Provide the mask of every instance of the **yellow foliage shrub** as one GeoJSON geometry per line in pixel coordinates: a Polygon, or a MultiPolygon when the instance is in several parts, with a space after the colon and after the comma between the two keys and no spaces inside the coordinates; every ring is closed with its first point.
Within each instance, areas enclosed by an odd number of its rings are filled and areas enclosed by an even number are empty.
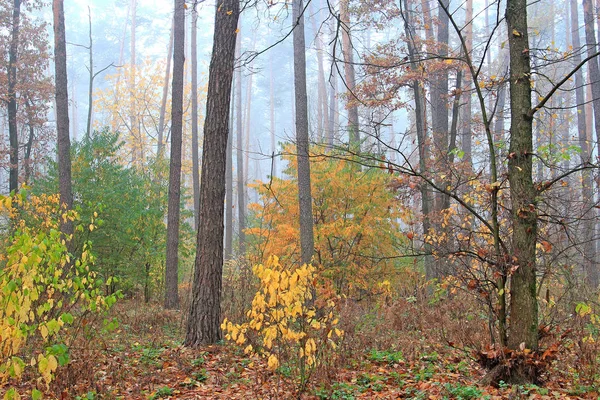
{"type": "Polygon", "coordinates": [[[255,265],[253,271],[260,281],[260,288],[254,297],[251,308],[247,313],[248,322],[237,324],[225,319],[222,325],[227,340],[233,341],[239,345],[246,345],[245,350],[247,354],[255,353],[267,358],[268,368],[274,371],[284,362],[298,373],[300,384],[304,386],[311,372],[319,364],[320,356],[328,349],[335,349],[344,334],[338,327],[338,320],[335,316],[335,299],[330,299],[319,302],[313,301],[314,288],[312,284],[315,279],[315,267],[306,264],[297,268],[286,268],[280,264],[278,257],[270,256],[264,265],[255,265]],[[322,304],[318,308],[314,304],[322,304]]]}
{"type": "MultiPolygon", "coordinates": [[[[1,244],[3,255],[0,261],[0,358],[0,385],[19,381],[28,368],[30,375],[39,375],[38,381],[48,386],[57,367],[68,363],[68,348],[65,339],[68,329],[77,319],[79,315],[106,309],[116,301],[117,296],[103,296],[102,285],[90,268],[93,258],[88,244],[84,244],[81,254],[77,259],[72,259],[66,244],[72,238],[66,237],[59,231],[60,222],[69,220],[74,221],[78,218],[76,211],[61,211],[58,196],[31,196],[28,200],[25,191],[10,197],[0,197],[0,217],[6,224],[3,228],[1,244]],[[27,349],[28,340],[36,338],[36,348],[27,349]]],[[[14,386],[6,392],[5,398],[20,398],[14,386]]],[[[41,392],[33,388],[31,398],[41,398],[41,392]]]]}
{"type": "MultiPolygon", "coordinates": [[[[364,293],[379,293],[379,283],[388,280],[394,287],[396,277],[402,276],[410,261],[396,256],[407,251],[409,244],[402,230],[415,221],[412,210],[396,198],[395,191],[390,188],[392,176],[382,169],[360,170],[350,161],[313,155],[311,159],[311,180],[313,204],[314,238],[315,253],[313,263],[319,268],[319,279],[329,281],[338,294],[359,299],[364,293]]],[[[246,232],[249,238],[249,257],[252,263],[262,262],[264,254],[278,254],[285,263],[299,263],[300,255],[299,241],[298,190],[295,156],[283,156],[289,167],[285,172],[285,179],[273,177],[268,183],[259,182],[254,186],[260,198],[259,202],[250,204],[249,208],[255,215],[246,232]]],[[[296,150],[288,146],[285,153],[295,155],[296,150]]]]}

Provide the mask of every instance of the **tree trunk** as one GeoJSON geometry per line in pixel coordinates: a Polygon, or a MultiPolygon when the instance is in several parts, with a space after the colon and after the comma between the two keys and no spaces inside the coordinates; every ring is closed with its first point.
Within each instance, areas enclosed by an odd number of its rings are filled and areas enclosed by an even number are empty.
{"type": "Polygon", "coordinates": [[[183,104],[185,33],[185,0],[174,0],[174,38],[172,94],[171,121],[171,142],[168,203],[167,230],[167,245],[165,275],[165,309],[175,309],[179,306],[178,285],[178,255],[180,208],[181,169],[182,159],[183,104]]]}
{"type": "Polygon", "coordinates": [[[130,50],[130,78],[129,82],[130,94],[130,130],[133,138],[132,161],[135,166],[136,162],[140,167],[143,161],[141,155],[143,147],[141,133],[138,128],[137,114],[137,102],[135,97],[136,77],[136,24],[137,4],[137,0],[131,0],[131,16],[132,20],[131,25],[130,50]]]}
{"type": "Polygon", "coordinates": [[[269,59],[269,101],[270,123],[270,131],[271,149],[272,159],[271,176],[272,178],[277,176],[277,160],[275,155],[276,147],[276,133],[275,129],[276,125],[275,116],[275,95],[274,90],[275,84],[274,84],[273,61],[272,51],[269,59]]]}
{"type": "MultiPolygon", "coordinates": [[[[225,249],[224,260],[229,262],[233,257],[233,177],[232,158],[233,156],[232,135],[228,134],[227,142],[226,167],[226,197],[225,202],[226,206],[225,215],[225,249]]],[[[231,105],[235,104],[235,91],[232,90],[230,105],[229,120],[229,127],[228,132],[232,131],[234,119],[234,109],[231,105]]]]}
{"type": "MultiPolygon", "coordinates": [[[[71,175],[70,141],[69,130],[67,68],[64,10],[63,0],[53,0],[54,38],[55,52],[55,88],[57,124],[59,188],[61,205],[68,210],[72,209],[73,201],[71,175]]],[[[65,235],[69,235],[73,233],[73,223],[69,221],[61,224],[61,230],[65,235]]]]}
{"type": "MultiPolygon", "coordinates": [[[[471,165],[472,161],[472,128],[471,124],[472,114],[472,97],[471,93],[472,89],[472,80],[470,74],[467,73],[465,77],[465,102],[463,110],[462,127],[462,149],[464,152],[464,161],[471,165]]],[[[473,26],[472,22],[473,16],[473,0],[467,0],[466,5],[466,18],[465,36],[466,46],[469,53],[472,53],[473,41],[473,26]]]]}
{"type": "MultiPolygon", "coordinates": [[[[427,168],[427,164],[430,158],[429,146],[427,144],[427,133],[425,120],[426,116],[424,106],[424,92],[419,81],[415,79],[411,85],[415,103],[415,120],[419,161],[419,174],[425,175],[427,168]]],[[[411,71],[418,71],[416,47],[413,40],[415,33],[411,19],[411,11],[409,8],[407,0],[403,0],[404,10],[404,29],[407,40],[407,45],[411,71]]],[[[420,187],[423,236],[427,235],[431,226],[430,218],[431,206],[431,201],[430,190],[427,184],[423,183],[420,187]]],[[[433,259],[431,253],[432,251],[430,243],[424,242],[424,267],[427,280],[434,279],[435,275],[433,259]]]]}
{"type": "MultiPolygon", "coordinates": [[[[600,70],[597,58],[593,58],[588,61],[588,69],[591,85],[594,122],[594,129],[596,133],[597,142],[600,143],[600,70]]],[[[584,247],[591,253],[585,254],[587,267],[586,274],[586,281],[594,289],[600,284],[598,266],[596,263],[594,236],[594,226],[591,225],[590,236],[584,236],[585,240],[592,241],[584,247]]],[[[590,57],[597,52],[596,38],[595,33],[595,23],[593,13],[593,5],[592,0],[583,0],[587,55],[590,57]]],[[[593,224],[596,216],[596,208],[586,203],[587,211],[584,217],[590,220],[583,223],[586,225],[593,224]]],[[[588,174],[587,170],[584,175],[588,174]]],[[[598,184],[600,188],[600,180],[598,184]]],[[[592,188],[588,189],[593,191],[592,188]]]]}
{"type": "MultiPolygon", "coordinates": [[[[235,106],[236,110],[236,147],[237,189],[238,221],[238,255],[242,257],[245,253],[245,232],[244,234],[246,220],[245,211],[246,211],[245,200],[244,160],[243,147],[242,103],[242,77],[241,68],[236,69],[236,96],[235,94],[236,102],[235,106]]],[[[236,59],[239,59],[241,52],[241,33],[238,33],[236,43],[236,59]]],[[[241,32],[241,22],[238,30],[241,32]]]]}
{"type": "MultiPolygon", "coordinates": [[[[586,280],[592,285],[595,254],[594,242],[588,239],[593,238],[594,224],[593,218],[585,210],[589,211],[593,204],[593,184],[590,171],[582,171],[582,183],[581,190],[583,207],[582,212],[583,218],[581,236],[585,242],[583,246],[583,268],[586,280]]],[[[582,163],[586,163],[590,162],[591,155],[587,135],[587,130],[584,89],[583,69],[578,69],[575,74],[575,92],[577,108],[577,125],[579,145],[581,149],[580,158],[582,163]]],[[[579,34],[578,5],[576,0],[570,0],[571,12],[571,26],[574,27],[572,34],[572,44],[574,49],[581,49],[581,42],[579,34]]],[[[573,64],[576,65],[581,62],[581,52],[575,51],[573,58],[573,64]]]]}
{"type": "Polygon", "coordinates": [[[199,162],[198,118],[198,101],[197,64],[197,26],[198,14],[196,8],[198,2],[194,2],[192,10],[191,39],[191,77],[192,83],[191,92],[192,136],[192,159],[193,169],[192,173],[193,185],[194,222],[194,230],[196,231],[199,225],[199,193],[200,189],[199,162]]]}
{"type": "Polygon", "coordinates": [[[89,34],[89,76],[88,99],[88,112],[86,130],[86,138],[89,139],[91,135],[91,130],[93,110],[93,86],[94,78],[93,51],[92,26],[91,17],[91,11],[88,5],[89,34]]]}
{"type": "Polygon", "coordinates": [[[298,160],[298,185],[301,261],[303,264],[311,262],[314,249],[314,241],[311,184],[309,153],[308,116],[308,110],[306,80],[306,55],[304,31],[303,0],[293,0],[292,20],[294,24],[293,37],[294,63],[294,80],[296,115],[295,119],[298,160]]]}
{"type": "Polygon", "coordinates": [[[329,137],[329,131],[330,129],[329,124],[328,101],[325,83],[324,63],[323,58],[323,45],[320,32],[316,23],[316,16],[321,15],[318,11],[316,15],[312,15],[311,20],[312,29],[316,35],[315,40],[318,69],[318,103],[317,107],[318,113],[318,120],[322,130],[318,132],[319,141],[323,141],[323,139],[329,137]]]}
{"type": "Polygon", "coordinates": [[[165,120],[166,106],[168,95],[168,86],[170,78],[171,60],[172,49],[173,45],[174,25],[174,20],[173,18],[170,34],[167,57],[167,61],[163,89],[159,119],[159,122],[157,138],[157,159],[162,158],[162,154],[164,145],[164,136],[165,120]]]}
{"type": "Polygon", "coordinates": [[[21,0],[14,0],[12,20],[12,29],[9,56],[8,72],[7,76],[8,92],[8,102],[7,106],[10,150],[9,192],[18,192],[19,158],[19,146],[18,137],[17,114],[16,86],[17,82],[17,69],[19,40],[20,14],[21,0]]]}
{"type": "MultiPolygon", "coordinates": [[[[510,93],[511,115],[510,140],[508,167],[509,171],[510,193],[512,204],[512,249],[515,270],[511,276],[510,325],[510,333],[508,339],[508,347],[518,351],[522,343],[527,349],[538,350],[538,334],[537,329],[538,313],[536,293],[536,251],[537,223],[536,192],[532,178],[532,157],[533,153],[532,140],[533,132],[531,111],[531,96],[530,67],[526,0],[507,0],[506,13],[510,60],[510,93]]],[[[526,377],[531,380],[536,377],[526,377]]]]}
{"type": "MultiPolygon", "coordinates": [[[[432,123],[433,141],[437,170],[444,174],[448,173],[449,169],[448,156],[448,146],[449,124],[447,101],[448,91],[448,74],[447,70],[443,69],[437,73],[432,81],[431,96],[431,105],[432,123]]],[[[449,17],[440,5],[438,15],[438,27],[437,38],[438,54],[440,58],[445,58],[448,54],[449,32],[449,17]]],[[[436,197],[435,206],[435,211],[440,212],[449,201],[446,195],[438,193],[436,197]]],[[[440,4],[447,9],[449,5],[449,0],[440,0],[440,4]]],[[[443,179],[440,178],[439,183],[443,186],[443,179]]]]}
{"type": "Polygon", "coordinates": [[[360,152],[360,138],[359,125],[358,108],[355,103],[353,98],[355,95],[355,75],[353,55],[353,47],[351,37],[351,30],[349,10],[349,0],[340,0],[340,15],[342,35],[342,50],[344,61],[344,68],[345,82],[348,92],[348,118],[348,131],[350,147],[355,151],[360,152]]]}
{"type": "Polygon", "coordinates": [[[221,316],[220,310],[223,256],[223,229],[225,182],[226,152],[228,136],[228,121],[236,42],[236,31],[239,14],[239,0],[223,0],[216,10],[213,50],[209,71],[209,78],[202,161],[202,173],[200,221],[198,232],[192,300],[188,321],[185,344],[191,346],[214,343],[221,339],[221,316]]]}

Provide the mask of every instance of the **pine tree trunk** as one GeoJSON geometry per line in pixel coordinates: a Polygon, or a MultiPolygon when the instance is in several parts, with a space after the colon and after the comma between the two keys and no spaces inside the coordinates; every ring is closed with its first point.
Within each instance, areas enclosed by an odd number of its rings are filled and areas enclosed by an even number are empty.
{"type": "Polygon", "coordinates": [[[195,1],[192,11],[191,38],[191,75],[192,83],[191,104],[192,108],[191,112],[192,116],[192,159],[193,169],[192,173],[193,185],[194,222],[194,228],[196,232],[198,227],[199,209],[199,193],[200,189],[199,162],[198,117],[198,102],[197,63],[197,26],[198,14],[196,9],[197,5],[195,1]]]}
{"type": "MultiPolygon", "coordinates": [[[[68,96],[67,65],[64,10],[63,0],[53,0],[54,33],[55,57],[55,88],[57,123],[58,163],[59,185],[60,201],[62,206],[69,210],[72,209],[73,201],[71,175],[70,140],[69,129],[68,96]]],[[[65,235],[69,235],[73,233],[73,223],[69,221],[61,224],[61,230],[65,235]]]]}
{"type": "Polygon", "coordinates": [[[169,178],[167,229],[167,245],[165,275],[165,309],[175,309],[179,306],[178,285],[178,251],[179,237],[181,176],[182,154],[183,108],[184,64],[185,42],[185,0],[174,0],[174,27],[172,97],[171,116],[171,144],[169,178]]]}
{"type": "Polygon", "coordinates": [[[215,27],[213,49],[209,71],[209,78],[202,158],[202,179],[200,205],[200,223],[198,231],[192,300],[188,322],[185,343],[188,347],[214,343],[221,339],[221,315],[220,311],[223,258],[223,230],[225,183],[226,153],[229,130],[228,124],[236,42],[236,31],[239,15],[239,0],[223,0],[220,7],[216,8],[215,27]]]}
{"type": "MultiPolygon", "coordinates": [[[[226,206],[225,215],[225,249],[224,260],[229,262],[233,257],[233,173],[232,158],[233,156],[232,135],[228,134],[226,161],[226,197],[225,202],[226,206]]],[[[235,91],[232,90],[230,106],[229,121],[229,132],[232,131],[234,119],[234,109],[231,105],[235,104],[235,91]]]]}
{"type": "Polygon", "coordinates": [[[306,55],[304,31],[303,0],[293,0],[293,21],[294,25],[293,36],[294,64],[294,80],[296,115],[295,122],[298,159],[298,189],[299,203],[301,260],[302,264],[311,262],[314,249],[314,242],[311,185],[309,153],[308,116],[306,78],[306,55]]]}

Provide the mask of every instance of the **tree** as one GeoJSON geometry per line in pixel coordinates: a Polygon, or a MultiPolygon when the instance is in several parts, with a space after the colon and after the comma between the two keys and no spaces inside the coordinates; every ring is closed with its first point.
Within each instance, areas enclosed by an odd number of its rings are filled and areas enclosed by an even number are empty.
{"type": "Polygon", "coordinates": [[[221,316],[220,309],[223,259],[224,213],[226,151],[229,132],[228,124],[238,21],[240,10],[239,0],[223,0],[216,9],[213,48],[209,70],[209,79],[203,143],[199,227],[197,235],[197,245],[191,303],[186,332],[185,345],[192,346],[214,343],[221,339],[221,316]]]}
{"type": "MultiPolygon", "coordinates": [[[[73,201],[71,174],[70,141],[69,130],[67,69],[64,8],[63,0],[53,0],[55,71],[56,76],[55,81],[57,128],[58,156],[59,186],[60,200],[62,205],[68,210],[72,209],[73,201]]],[[[67,221],[61,225],[61,231],[66,235],[72,234],[73,230],[73,224],[67,221]]]]}
{"type": "MultiPolygon", "coordinates": [[[[538,335],[537,324],[538,320],[536,270],[537,208],[536,193],[532,176],[533,134],[531,94],[529,47],[527,15],[527,2],[523,0],[508,0],[506,7],[507,30],[509,46],[510,68],[510,95],[511,117],[509,157],[508,161],[513,230],[512,239],[516,270],[511,278],[511,327],[507,345],[512,349],[518,350],[523,342],[527,349],[538,350],[538,335]]],[[[528,381],[534,377],[523,376],[528,381]]]]}
{"type": "MultiPolygon", "coordinates": [[[[293,0],[293,9],[292,16],[294,25],[293,36],[295,105],[296,109],[295,121],[298,164],[298,187],[300,231],[301,263],[306,264],[311,262],[314,250],[314,238],[310,169],[309,150],[308,119],[308,105],[306,83],[306,53],[304,31],[304,8],[302,0],[293,0]]],[[[353,137],[358,143],[358,134],[356,130],[353,137]]]]}
{"type": "Polygon", "coordinates": [[[349,142],[352,147],[360,146],[360,136],[359,125],[358,108],[353,98],[355,87],[355,78],[353,48],[351,37],[351,32],[349,6],[349,0],[340,0],[340,21],[343,25],[342,30],[342,50],[344,61],[344,66],[345,84],[349,92],[348,111],[348,120],[349,142]]]}
{"type": "Polygon", "coordinates": [[[19,181],[28,182],[32,175],[43,168],[41,160],[50,155],[51,147],[46,145],[46,141],[54,141],[55,130],[49,128],[47,121],[47,113],[55,96],[53,78],[46,73],[49,67],[51,49],[49,45],[47,23],[35,18],[35,10],[42,6],[37,0],[24,3],[20,1],[17,25],[14,20],[16,11],[14,2],[5,2],[0,5],[0,47],[1,53],[0,60],[3,66],[0,70],[0,100],[6,109],[9,145],[7,149],[2,148],[2,155],[7,156],[8,160],[2,159],[2,166],[9,171],[8,190],[18,190],[19,181]]]}
{"type": "MultiPolygon", "coordinates": [[[[238,255],[243,257],[245,253],[245,240],[246,212],[244,166],[243,153],[243,133],[242,110],[242,76],[241,69],[237,68],[235,81],[236,85],[235,89],[236,141],[236,145],[237,193],[238,221],[238,255]]],[[[238,34],[236,40],[236,59],[239,59],[241,51],[241,34],[238,34]]],[[[241,22],[238,27],[238,31],[241,31],[241,22]]]]}
{"type": "Polygon", "coordinates": [[[185,48],[184,40],[185,34],[185,0],[174,0],[174,39],[172,95],[171,118],[172,122],[171,133],[171,146],[169,180],[167,228],[167,240],[165,278],[165,308],[172,309],[179,307],[178,285],[179,241],[179,233],[181,181],[183,113],[184,56],[185,48]]]}
{"type": "Polygon", "coordinates": [[[17,126],[17,101],[16,97],[17,63],[19,40],[20,12],[21,4],[21,0],[14,0],[14,4],[12,18],[12,29],[10,45],[8,72],[8,113],[9,127],[10,149],[10,167],[9,188],[10,192],[18,190],[18,156],[19,150],[17,126]]]}
{"type": "Polygon", "coordinates": [[[191,103],[192,108],[191,112],[192,118],[192,161],[193,169],[192,173],[193,183],[194,224],[196,230],[198,226],[199,204],[199,196],[200,184],[198,150],[198,100],[197,65],[198,61],[197,56],[197,22],[198,18],[197,7],[197,2],[195,1],[192,8],[191,43],[191,66],[192,70],[191,75],[191,103]]]}

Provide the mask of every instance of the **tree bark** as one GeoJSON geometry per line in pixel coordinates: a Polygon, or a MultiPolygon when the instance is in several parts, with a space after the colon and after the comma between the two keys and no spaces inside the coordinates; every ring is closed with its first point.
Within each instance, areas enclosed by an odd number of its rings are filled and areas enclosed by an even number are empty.
{"type": "MultiPolygon", "coordinates": [[[[590,229],[589,236],[584,236],[584,240],[592,243],[586,243],[585,248],[589,254],[585,254],[586,274],[586,281],[593,289],[597,288],[600,281],[598,266],[596,262],[594,235],[594,226],[589,224],[593,224],[596,216],[596,209],[589,204],[585,203],[583,207],[589,207],[584,217],[590,221],[584,221],[585,229],[590,229]]],[[[588,69],[591,85],[594,122],[594,129],[596,133],[597,142],[600,143],[600,70],[597,58],[593,58],[588,61],[588,69]]],[[[592,0],[583,0],[583,4],[587,55],[590,57],[597,52],[597,48],[595,30],[595,24],[593,12],[593,4],[592,0]]],[[[583,175],[589,174],[586,170],[583,175]]],[[[597,185],[600,187],[600,180],[597,185]]],[[[589,190],[594,191],[591,187],[589,190]]]]}
{"type": "Polygon", "coordinates": [[[12,28],[7,79],[8,89],[8,102],[7,106],[8,120],[10,151],[9,192],[18,192],[19,158],[19,146],[18,137],[17,114],[16,86],[17,82],[17,69],[19,40],[20,14],[21,0],[14,0],[12,20],[12,28]]]}
{"type": "Polygon", "coordinates": [[[538,350],[538,334],[537,329],[538,313],[536,293],[536,254],[537,220],[536,192],[532,177],[533,134],[532,119],[529,113],[531,109],[531,96],[530,67],[526,0],[507,0],[506,13],[510,60],[510,94],[511,116],[509,156],[508,161],[513,230],[512,237],[514,271],[511,277],[511,293],[510,306],[511,318],[508,347],[518,351],[522,343],[527,349],[538,350]]]}
{"type": "Polygon", "coordinates": [[[174,0],[174,28],[172,98],[171,117],[172,121],[171,136],[171,143],[168,198],[166,265],[165,270],[165,308],[174,309],[179,306],[178,285],[178,255],[180,208],[181,169],[182,159],[183,104],[185,36],[185,0],[174,0]]]}
{"type": "MultiPolygon", "coordinates": [[[[585,169],[582,173],[581,191],[582,197],[582,214],[583,216],[581,236],[585,242],[583,246],[583,270],[588,284],[592,284],[593,278],[593,271],[595,256],[595,247],[593,242],[589,239],[593,237],[594,227],[593,219],[587,212],[593,207],[593,184],[590,172],[585,169]]],[[[575,93],[577,108],[577,119],[578,141],[581,149],[580,158],[582,163],[586,163],[590,162],[591,155],[587,135],[588,129],[586,117],[583,70],[579,69],[575,74],[575,93]]],[[[572,33],[572,44],[574,49],[581,49],[581,43],[579,32],[578,8],[576,0],[570,0],[571,14],[571,26],[574,27],[572,33]]],[[[581,62],[581,52],[575,51],[573,57],[573,64],[576,65],[581,62]]]]}
{"type": "MultiPolygon", "coordinates": [[[[228,134],[227,142],[226,167],[226,197],[225,202],[226,206],[225,215],[225,249],[224,260],[229,262],[233,257],[233,175],[232,160],[233,156],[232,135],[228,134]]],[[[234,120],[234,108],[230,105],[229,120],[229,128],[228,132],[232,131],[234,120]]],[[[232,90],[230,103],[231,105],[235,104],[235,91],[232,90]]]]}
{"type": "Polygon", "coordinates": [[[271,177],[277,176],[277,160],[275,156],[276,146],[276,134],[275,129],[276,125],[275,116],[275,89],[273,67],[273,56],[271,51],[269,61],[269,92],[270,132],[271,148],[272,160],[271,177]]]}
{"type": "Polygon", "coordinates": [[[163,158],[162,156],[164,145],[164,138],[165,120],[166,106],[168,95],[168,86],[170,78],[171,62],[171,57],[173,44],[174,26],[174,20],[173,18],[170,34],[167,56],[167,61],[163,89],[159,119],[159,122],[157,138],[157,159],[163,158]]]}
{"type": "Polygon", "coordinates": [[[191,39],[191,69],[192,91],[191,96],[192,108],[191,112],[192,116],[192,159],[193,169],[192,173],[193,185],[194,222],[194,230],[196,231],[199,225],[199,193],[200,189],[199,162],[199,150],[198,127],[198,101],[197,64],[197,26],[198,14],[196,8],[198,2],[194,2],[192,10],[191,39]]]}
{"type": "Polygon", "coordinates": [[[298,187],[299,209],[300,235],[301,260],[303,264],[311,262],[314,249],[314,241],[311,184],[309,153],[308,114],[306,79],[306,56],[304,30],[303,0],[293,0],[292,18],[294,23],[293,38],[294,62],[294,80],[296,115],[295,119],[298,163],[298,187]]]}
{"type": "MultiPolygon", "coordinates": [[[[238,68],[235,73],[236,77],[236,96],[235,94],[236,101],[235,105],[236,111],[236,147],[237,189],[238,221],[238,255],[242,257],[245,253],[245,232],[244,234],[246,220],[245,211],[246,211],[245,200],[244,160],[243,147],[242,101],[242,77],[241,68],[238,68]]],[[[236,43],[236,59],[239,59],[241,52],[241,33],[238,33],[236,43]]],[[[238,30],[241,32],[241,22],[238,30]]]]}
{"type": "Polygon", "coordinates": [[[348,92],[348,128],[349,142],[354,151],[360,151],[360,136],[359,125],[358,108],[354,102],[353,97],[355,94],[355,76],[353,51],[353,47],[351,37],[351,31],[349,9],[349,0],[340,0],[340,15],[342,35],[342,52],[344,60],[344,68],[345,82],[348,92]]]}
{"type": "MultiPolygon", "coordinates": [[[[433,139],[437,169],[442,175],[448,173],[449,169],[448,157],[449,127],[448,109],[447,105],[448,87],[448,74],[447,70],[443,69],[437,73],[432,81],[431,96],[431,107],[433,139]]],[[[449,17],[440,5],[438,15],[438,27],[437,36],[438,56],[443,59],[448,56],[449,30],[449,17]]],[[[435,207],[435,211],[440,212],[449,201],[448,196],[440,193],[436,195],[435,207]]],[[[449,0],[438,0],[447,10],[449,5],[449,0]]],[[[443,179],[439,179],[439,183],[443,186],[443,179]]]]}
{"type": "Polygon", "coordinates": [[[213,49],[209,71],[209,78],[202,161],[202,173],[200,221],[198,232],[192,300],[188,321],[185,344],[191,346],[214,343],[221,339],[221,315],[220,310],[223,256],[223,228],[225,184],[226,150],[229,132],[228,121],[236,42],[236,31],[239,15],[239,0],[223,0],[216,9],[213,49]]]}
{"type": "MultiPolygon", "coordinates": [[[[68,210],[72,209],[73,201],[71,175],[70,140],[69,131],[68,98],[68,90],[66,48],[64,11],[63,0],[53,0],[55,70],[55,90],[57,122],[58,160],[60,202],[62,206],[68,210]]],[[[65,235],[69,235],[73,233],[73,224],[70,220],[61,224],[61,230],[65,235]]]]}
{"type": "Polygon", "coordinates": [[[91,134],[91,130],[93,110],[93,86],[94,78],[93,51],[92,26],[91,17],[91,11],[89,5],[88,7],[89,34],[89,76],[88,99],[88,112],[86,130],[86,138],[89,139],[91,134]]]}
{"type": "MultiPolygon", "coordinates": [[[[472,97],[471,93],[472,87],[472,80],[470,74],[466,74],[465,79],[465,102],[463,110],[462,127],[462,149],[464,152],[464,161],[471,165],[472,163],[472,128],[471,124],[472,114],[472,97]]],[[[473,45],[473,26],[472,22],[473,18],[473,0],[467,0],[466,4],[465,39],[468,50],[471,54],[473,45]]]]}

